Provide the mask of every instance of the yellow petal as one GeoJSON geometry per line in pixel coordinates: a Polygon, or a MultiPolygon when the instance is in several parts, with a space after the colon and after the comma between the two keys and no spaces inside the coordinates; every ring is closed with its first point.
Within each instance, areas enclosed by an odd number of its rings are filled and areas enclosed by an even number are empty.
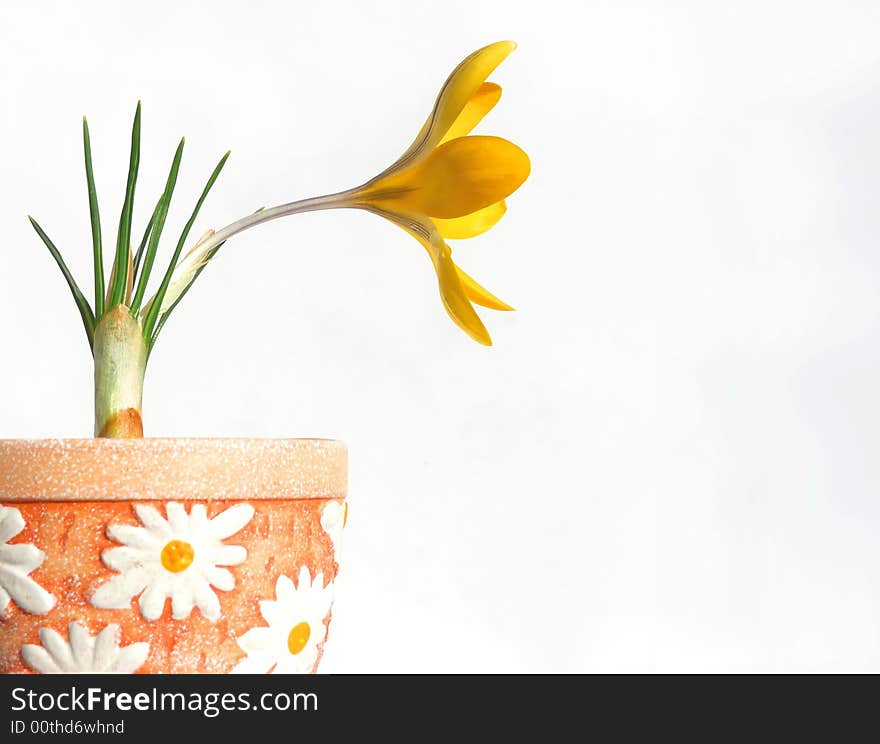
{"type": "Polygon", "coordinates": [[[432,111],[416,138],[406,151],[382,176],[398,170],[411,164],[438,145],[456,121],[470,100],[498,65],[517,47],[513,41],[500,41],[482,48],[471,54],[456,67],[441,89],[432,111]]]}
{"type": "Polygon", "coordinates": [[[449,141],[436,149],[423,161],[381,180],[359,194],[360,198],[394,212],[416,213],[443,219],[462,217],[501,201],[518,188],[528,176],[530,169],[529,157],[516,145],[498,137],[468,136],[449,141]]]}
{"type": "Polygon", "coordinates": [[[446,310],[451,319],[474,340],[486,346],[492,345],[489,334],[470,302],[456,266],[452,260],[450,249],[429,219],[420,216],[389,212],[373,207],[366,207],[371,211],[387,219],[403,229],[418,240],[426,249],[432,261],[437,275],[441,299],[446,310]]]}
{"type": "Polygon", "coordinates": [[[480,235],[494,226],[506,212],[506,205],[503,200],[468,215],[452,219],[434,219],[434,222],[442,236],[447,239],[464,239],[480,235]]]}
{"type": "Polygon", "coordinates": [[[463,287],[466,295],[471,301],[482,306],[496,310],[503,311],[513,311],[514,308],[501,300],[480,285],[456,265],[456,271],[463,287]]]}
{"type": "Polygon", "coordinates": [[[501,87],[494,83],[486,82],[481,85],[468,101],[464,108],[446,133],[441,139],[438,144],[469,134],[486,115],[497,103],[501,96],[501,87]]]}
{"type": "Polygon", "coordinates": [[[441,297],[447,312],[454,322],[472,338],[483,345],[491,346],[492,342],[487,330],[471,304],[460,278],[458,270],[451,258],[451,252],[448,246],[444,244],[445,250],[440,253],[435,262],[435,268],[438,278],[441,297]]]}

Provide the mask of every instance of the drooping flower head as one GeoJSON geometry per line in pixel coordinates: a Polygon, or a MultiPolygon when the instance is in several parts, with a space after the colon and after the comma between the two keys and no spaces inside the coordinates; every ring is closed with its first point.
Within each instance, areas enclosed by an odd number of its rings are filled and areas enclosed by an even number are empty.
{"type": "Polygon", "coordinates": [[[201,239],[176,269],[162,304],[161,315],[170,311],[220,245],[235,234],[265,222],[298,213],[323,209],[358,208],[380,215],[407,231],[426,248],[437,274],[442,301],[451,318],[475,340],[489,346],[492,340],[471,303],[497,310],[513,310],[470,277],[453,262],[447,239],[466,239],[481,234],[497,223],[506,211],[505,199],[525,181],[531,169],[528,157],[518,146],[498,137],[469,134],[500,99],[501,87],[485,80],[517,45],[507,40],[477,50],[458,65],[442,87],[432,111],[412,144],[396,162],[361,186],[330,195],[291,202],[261,210],[201,239]]]}
{"type": "Polygon", "coordinates": [[[498,310],[512,309],[477,283],[454,263],[446,240],[474,237],[493,227],[506,211],[505,199],[525,181],[531,171],[528,157],[519,147],[502,138],[469,134],[500,99],[501,87],[485,80],[516,46],[513,42],[503,40],[473,53],[458,65],[441,89],[433,110],[416,138],[403,155],[386,170],[351,193],[352,204],[383,216],[406,230],[426,248],[438,276],[441,298],[450,317],[473,338],[482,344],[491,345],[491,338],[471,303],[498,310]]]}

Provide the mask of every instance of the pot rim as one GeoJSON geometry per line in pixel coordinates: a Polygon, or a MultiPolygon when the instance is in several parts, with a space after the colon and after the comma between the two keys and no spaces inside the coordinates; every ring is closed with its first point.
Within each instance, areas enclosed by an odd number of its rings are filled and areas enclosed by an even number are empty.
{"type": "Polygon", "coordinates": [[[151,437],[140,439],[61,438],[57,439],[0,439],[0,502],[57,501],[248,500],[345,498],[347,489],[347,446],[339,440],[318,438],[151,437]]]}

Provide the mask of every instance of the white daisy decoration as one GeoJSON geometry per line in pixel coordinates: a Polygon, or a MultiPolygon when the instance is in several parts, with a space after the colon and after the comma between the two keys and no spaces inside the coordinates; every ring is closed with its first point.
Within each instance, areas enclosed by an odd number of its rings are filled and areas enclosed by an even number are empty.
{"type": "Polygon", "coordinates": [[[28,575],[45,561],[45,553],[34,546],[26,543],[8,544],[9,540],[21,533],[25,526],[25,522],[18,508],[0,506],[0,618],[8,617],[9,604],[14,601],[17,606],[29,613],[39,615],[47,614],[57,602],[55,598],[28,575]]]}
{"type": "Polygon", "coordinates": [[[162,517],[155,507],[142,504],[134,505],[135,512],[144,527],[128,525],[108,525],[107,536],[123,545],[105,550],[102,554],[103,564],[119,573],[97,589],[89,600],[94,607],[102,609],[129,609],[132,597],[139,595],[139,607],[144,618],[151,622],[163,614],[166,598],[171,597],[172,619],[183,620],[189,617],[194,606],[210,621],[216,621],[221,615],[220,602],[214,590],[229,591],[235,587],[235,577],[224,566],[237,566],[247,558],[247,551],[243,546],[223,544],[223,540],[240,531],[254,516],[254,508],[247,504],[236,504],[209,520],[204,504],[193,504],[189,516],[179,502],[169,502],[166,506],[167,519],[162,517]]]}
{"type": "Polygon", "coordinates": [[[308,568],[302,566],[296,587],[291,579],[282,575],[276,580],[276,600],[260,601],[260,612],[270,627],[253,627],[238,639],[238,644],[248,655],[232,669],[231,673],[271,673],[275,674],[306,673],[314,671],[318,656],[318,647],[326,640],[327,630],[324,621],[330,611],[333,599],[333,583],[323,586],[323,576],[320,572],[312,579],[308,568]]]}
{"type": "Polygon", "coordinates": [[[115,624],[108,624],[95,638],[91,636],[87,628],[76,622],[70,622],[68,629],[68,642],[56,631],[49,628],[40,628],[39,635],[41,645],[27,644],[22,647],[21,654],[28,667],[41,674],[62,674],[81,673],[104,674],[131,674],[144,664],[149,652],[149,643],[142,642],[120,647],[120,627],[115,624]]]}
{"type": "Polygon", "coordinates": [[[322,509],[320,521],[322,527],[329,536],[333,545],[334,555],[337,561],[342,538],[343,530],[347,520],[348,506],[347,501],[328,500],[322,509]]]}

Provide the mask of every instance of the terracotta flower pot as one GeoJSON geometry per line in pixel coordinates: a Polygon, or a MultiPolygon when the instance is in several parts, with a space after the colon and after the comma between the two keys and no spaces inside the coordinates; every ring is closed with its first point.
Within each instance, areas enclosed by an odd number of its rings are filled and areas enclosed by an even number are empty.
{"type": "Polygon", "coordinates": [[[61,672],[171,673],[312,672],[318,668],[329,626],[339,542],[346,515],[347,451],[342,443],[326,440],[148,439],[94,440],[0,440],[0,673],[61,672]]]}

